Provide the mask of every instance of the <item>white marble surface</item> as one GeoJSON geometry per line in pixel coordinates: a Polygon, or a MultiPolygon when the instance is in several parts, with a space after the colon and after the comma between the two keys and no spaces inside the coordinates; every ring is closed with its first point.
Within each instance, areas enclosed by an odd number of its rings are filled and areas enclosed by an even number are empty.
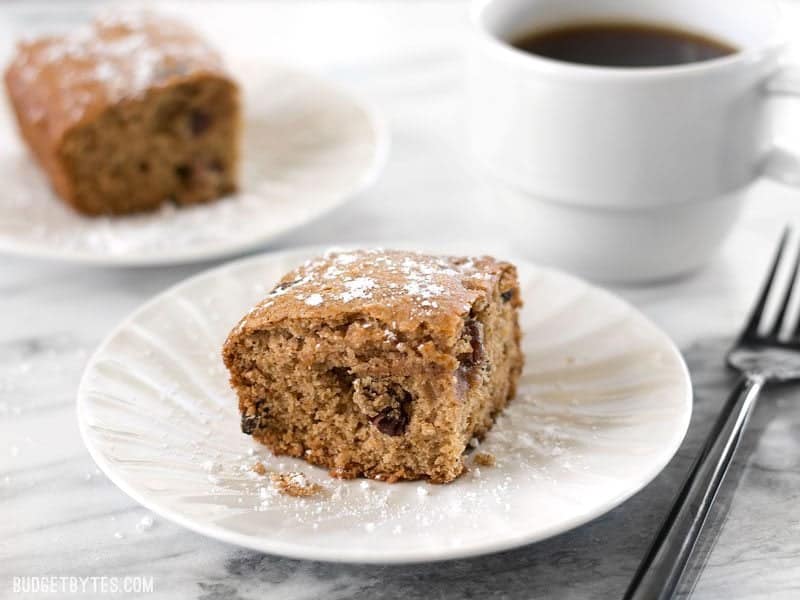
{"type": "MultiPolygon", "coordinates": [[[[653,286],[615,289],[663,327],[683,348],[693,373],[697,403],[689,438],[671,466],[643,492],[597,521],[547,542],[481,559],[405,567],[361,567],[291,561],[250,552],[200,537],[156,517],[153,528],[139,532],[136,525],[149,514],[99,474],[79,439],[74,410],[75,391],[85,360],[110,327],[151,295],[209,265],[148,269],[95,269],[0,256],[0,598],[11,597],[13,575],[153,575],[156,591],[147,597],[225,599],[268,598],[615,598],[621,594],[732,381],[720,363],[726,342],[742,321],[782,226],[800,219],[798,192],[763,182],[753,187],[746,212],[718,257],[706,269],[687,279],[653,286]]],[[[407,239],[456,241],[473,240],[476,250],[505,246],[509,240],[503,217],[488,204],[464,150],[462,77],[466,6],[460,2],[287,3],[183,3],[175,6],[237,53],[260,53],[310,67],[354,88],[383,108],[393,131],[393,149],[386,171],[376,186],[333,215],[281,239],[273,247],[349,241],[407,239]]],[[[786,388],[773,391],[761,404],[682,592],[694,598],[797,598],[800,591],[800,391],[786,388]]],[[[82,18],[99,4],[6,3],[0,5],[0,52],[7,52],[11,38],[21,32],[64,25],[82,18]]],[[[781,133],[791,139],[792,129],[788,120],[781,133]]]]}

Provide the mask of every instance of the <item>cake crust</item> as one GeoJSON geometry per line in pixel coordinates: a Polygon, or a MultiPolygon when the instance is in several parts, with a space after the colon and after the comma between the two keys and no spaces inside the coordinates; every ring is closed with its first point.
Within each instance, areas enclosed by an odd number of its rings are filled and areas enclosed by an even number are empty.
{"type": "Polygon", "coordinates": [[[425,478],[435,482],[448,482],[463,472],[462,454],[471,438],[484,436],[497,414],[513,396],[522,364],[517,310],[521,304],[515,269],[511,264],[490,258],[442,257],[395,251],[370,250],[333,254],[308,262],[285,276],[263,301],[250,311],[230,333],[222,352],[238,397],[243,430],[279,454],[293,455],[328,468],[339,477],[369,476],[390,481],[425,478]]]}

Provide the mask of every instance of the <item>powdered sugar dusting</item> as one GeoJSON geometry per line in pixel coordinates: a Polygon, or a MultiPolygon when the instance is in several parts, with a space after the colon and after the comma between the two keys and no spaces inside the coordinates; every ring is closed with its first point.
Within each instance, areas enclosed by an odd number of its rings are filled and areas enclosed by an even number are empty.
{"type": "Polygon", "coordinates": [[[304,302],[310,306],[318,306],[323,303],[323,298],[319,293],[314,293],[307,297],[304,302]]]}
{"type": "MultiPolygon", "coordinates": [[[[422,317],[438,312],[445,314],[461,314],[469,312],[475,299],[490,292],[494,280],[502,272],[503,266],[489,257],[467,258],[427,255],[410,252],[372,249],[341,252],[328,252],[322,257],[306,261],[303,265],[284,279],[267,297],[274,300],[292,291],[293,298],[309,307],[329,307],[338,304],[354,310],[370,306],[375,306],[398,310],[403,319],[422,317]]],[[[398,325],[395,321],[386,332],[387,339],[391,338],[398,325]]],[[[290,305],[282,301],[282,307],[290,305]]]]}
{"type": "Polygon", "coordinates": [[[406,293],[412,296],[428,299],[437,295],[441,295],[444,291],[443,286],[418,280],[419,279],[413,279],[403,287],[406,293]]]}
{"type": "Polygon", "coordinates": [[[153,86],[173,76],[185,76],[195,70],[222,71],[222,60],[203,40],[182,24],[145,12],[109,14],[66,35],[22,42],[13,64],[19,83],[11,78],[10,87],[15,90],[20,84],[26,89],[33,85],[39,92],[26,95],[26,109],[33,120],[49,117],[48,125],[65,127],[82,119],[89,110],[140,96],[153,86]]]}
{"type": "Polygon", "coordinates": [[[357,255],[353,254],[339,254],[335,256],[335,263],[342,265],[348,265],[354,263],[358,259],[357,255]]]}
{"type": "Polygon", "coordinates": [[[367,277],[360,277],[353,280],[347,281],[344,282],[345,292],[341,294],[341,300],[344,302],[349,302],[357,298],[361,298],[365,299],[371,297],[370,291],[377,286],[375,280],[367,277]]]}

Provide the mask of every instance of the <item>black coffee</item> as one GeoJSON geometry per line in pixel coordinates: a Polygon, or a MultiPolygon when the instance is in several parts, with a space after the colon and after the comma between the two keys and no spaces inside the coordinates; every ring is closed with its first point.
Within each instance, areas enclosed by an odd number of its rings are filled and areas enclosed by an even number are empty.
{"type": "Polygon", "coordinates": [[[735,53],[737,48],[725,42],[692,32],[658,25],[631,23],[589,23],[531,32],[512,41],[512,45],[523,51],[556,60],[589,65],[613,67],[653,67],[684,64],[703,61],[735,53]]]}

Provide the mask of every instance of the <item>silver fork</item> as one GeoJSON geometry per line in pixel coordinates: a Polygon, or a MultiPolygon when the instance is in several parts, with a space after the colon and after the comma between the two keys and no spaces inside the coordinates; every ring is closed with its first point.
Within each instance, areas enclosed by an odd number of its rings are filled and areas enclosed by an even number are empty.
{"type": "Polygon", "coordinates": [[[747,322],[737,341],[727,355],[727,364],[741,373],[741,377],[723,409],[650,549],[641,563],[624,597],[628,600],[665,600],[672,598],[725,475],[730,465],[760,391],[769,382],[800,382],[800,318],[796,318],[794,325],[790,308],[797,281],[800,277],[800,250],[794,260],[788,284],[782,292],[776,282],[778,272],[791,236],[788,227],[784,232],[766,282],[747,322]],[[780,302],[777,314],[770,324],[764,314],[771,296],[780,302]]]}

